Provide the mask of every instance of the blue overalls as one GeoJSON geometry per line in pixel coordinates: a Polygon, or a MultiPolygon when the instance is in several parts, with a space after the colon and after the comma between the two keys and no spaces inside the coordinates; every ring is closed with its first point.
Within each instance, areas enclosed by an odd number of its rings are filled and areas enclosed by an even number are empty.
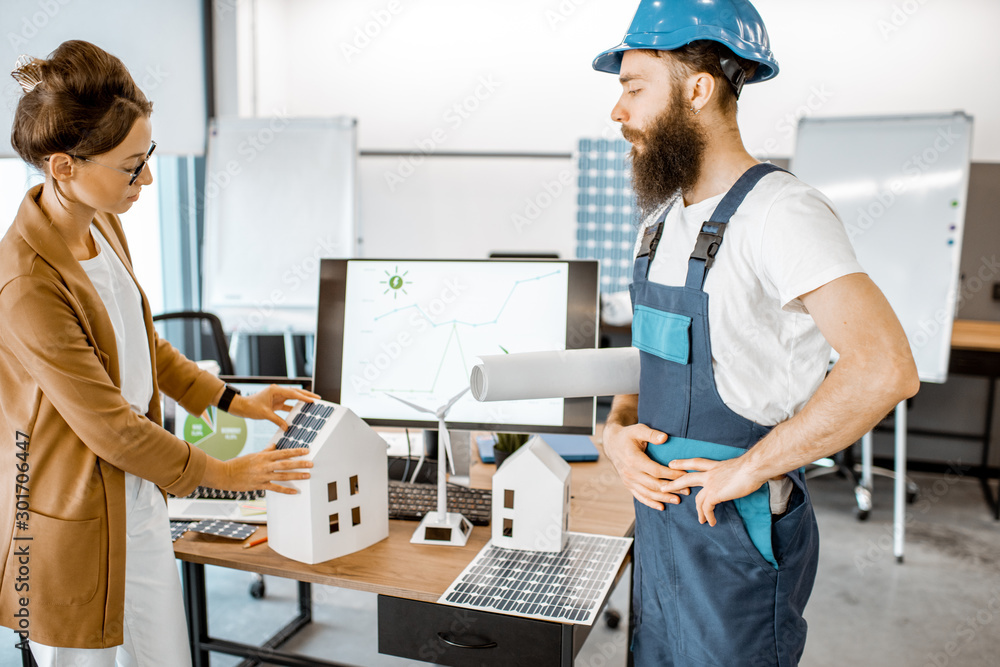
{"type": "MultiPolygon", "coordinates": [[[[801,616],[814,582],[818,553],[818,529],[801,471],[788,473],[795,485],[785,514],[771,518],[768,484],[746,498],[719,504],[715,509],[716,527],[698,523],[694,489],[678,503],[656,511],[636,501],[633,648],[636,666],[790,667],[797,664],[805,643],[806,623],[801,616]]],[[[765,436],[771,428],[746,419],[728,408],[720,397],[714,378],[708,316],[708,296],[703,289],[705,277],[719,248],[728,221],[758,180],[778,167],[761,163],[746,171],[718,205],[709,222],[704,223],[689,263],[685,287],[669,287],[646,280],[668,210],[645,234],[635,265],[631,290],[634,312],[632,344],[640,350],[641,361],[638,421],[671,436],[665,444],[647,446],[647,455],[665,466],[672,460],[699,457],[720,461],[739,456],[765,436]]]]}

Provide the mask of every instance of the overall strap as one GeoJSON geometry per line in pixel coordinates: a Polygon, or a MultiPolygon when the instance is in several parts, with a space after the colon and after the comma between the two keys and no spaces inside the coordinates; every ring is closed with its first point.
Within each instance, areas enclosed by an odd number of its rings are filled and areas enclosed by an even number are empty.
{"type": "Polygon", "coordinates": [[[640,246],[633,269],[633,283],[645,281],[648,275],[649,266],[655,255],[656,249],[663,232],[665,218],[669,213],[676,199],[668,204],[665,210],[655,223],[647,227],[644,231],[640,246]]]}
{"type": "Polygon", "coordinates": [[[702,290],[705,278],[721,245],[727,224],[747,195],[764,176],[774,171],[786,171],[772,164],[760,163],[750,168],[743,174],[722,199],[708,221],[703,223],[693,252],[689,260],[688,270],[685,287],[702,290]]]}

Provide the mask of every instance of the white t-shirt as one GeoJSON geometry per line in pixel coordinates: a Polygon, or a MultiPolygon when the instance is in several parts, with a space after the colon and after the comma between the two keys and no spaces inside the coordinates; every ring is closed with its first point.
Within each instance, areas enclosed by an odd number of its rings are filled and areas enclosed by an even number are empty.
{"type": "Polygon", "coordinates": [[[136,413],[143,415],[147,413],[153,394],[153,382],[151,361],[139,290],[120,259],[96,226],[92,225],[91,230],[99,251],[96,257],[81,261],[81,265],[103,301],[115,332],[121,378],[121,390],[123,396],[136,413]]]}
{"type": "MultiPolygon", "coordinates": [[[[709,318],[714,372],[719,394],[728,407],[745,418],[769,427],[784,421],[800,411],[824,379],[831,349],[798,297],[847,274],[863,272],[843,225],[826,196],[783,171],[765,176],[747,196],[729,222],[715,262],[708,272],[704,288],[709,296],[709,318]]],[[[703,222],[708,221],[724,194],[685,207],[679,198],[665,220],[664,230],[648,275],[649,281],[672,286],[684,286],[690,257],[703,222]]],[[[643,229],[654,223],[662,213],[662,208],[644,222],[643,229]]]]}
{"type": "MultiPolygon", "coordinates": [[[[91,231],[99,252],[96,257],[80,262],[98,293],[108,313],[115,333],[121,379],[121,393],[134,412],[145,415],[153,395],[152,367],[139,289],[118,256],[96,226],[92,224],[91,231]]],[[[139,552],[152,550],[164,544],[148,526],[159,524],[165,526],[168,522],[166,508],[154,483],[124,471],[127,526],[126,539],[126,557],[134,550],[139,552]]],[[[132,587],[133,576],[137,585],[150,577],[129,567],[126,572],[126,585],[132,587]]],[[[152,560],[145,564],[147,569],[158,561],[152,560]]]]}

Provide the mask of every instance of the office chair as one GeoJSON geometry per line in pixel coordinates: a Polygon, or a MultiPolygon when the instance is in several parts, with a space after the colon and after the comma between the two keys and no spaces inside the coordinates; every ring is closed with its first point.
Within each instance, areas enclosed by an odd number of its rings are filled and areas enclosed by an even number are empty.
{"type": "Polygon", "coordinates": [[[229,353],[227,340],[220,319],[212,313],[200,311],[179,311],[160,314],[153,317],[153,322],[164,322],[161,335],[190,359],[200,360],[205,359],[218,361],[221,375],[235,375],[233,363],[229,353]],[[196,330],[195,324],[200,325],[196,330]]]}

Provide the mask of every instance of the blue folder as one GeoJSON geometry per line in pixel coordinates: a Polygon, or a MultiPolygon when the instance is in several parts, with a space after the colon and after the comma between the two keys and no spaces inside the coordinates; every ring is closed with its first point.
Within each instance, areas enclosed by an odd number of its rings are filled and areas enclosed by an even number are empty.
{"type": "MultiPolygon", "coordinates": [[[[565,460],[569,462],[594,461],[598,460],[598,452],[589,436],[581,435],[551,434],[541,434],[542,439],[558,453],[565,460]]],[[[493,445],[495,439],[491,436],[478,436],[477,443],[481,460],[485,463],[494,463],[493,445]]]]}

